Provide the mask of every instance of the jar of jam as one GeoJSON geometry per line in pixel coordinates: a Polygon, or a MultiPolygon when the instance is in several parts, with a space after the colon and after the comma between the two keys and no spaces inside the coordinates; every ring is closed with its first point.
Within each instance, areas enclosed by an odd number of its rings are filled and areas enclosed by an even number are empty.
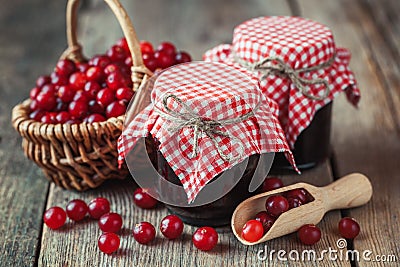
{"type": "MultiPolygon", "coordinates": [[[[203,59],[207,61],[223,62],[247,69],[260,81],[262,93],[279,104],[279,120],[287,141],[292,149],[297,166],[301,169],[310,168],[327,159],[330,149],[330,138],[331,112],[333,99],[344,91],[348,99],[352,104],[357,105],[360,95],[354,76],[349,67],[350,55],[348,50],[336,47],[331,30],[326,26],[314,21],[299,17],[280,16],[260,17],[249,20],[237,26],[234,31],[232,44],[224,44],[211,49],[204,54],[203,59]]],[[[281,153],[277,153],[272,169],[278,173],[284,170],[293,168],[281,153]]]]}
{"type": "MultiPolygon", "coordinates": [[[[131,119],[127,122],[118,143],[120,159],[127,158],[127,164],[138,185],[142,187],[153,187],[147,192],[154,192],[153,196],[164,202],[170,211],[180,216],[185,222],[196,225],[206,225],[219,226],[229,224],[233,211],[240,202],[254,194],[267,175],[275,152],[285,151],[294,165],[292,155],[286,142],[275,111],[278,107],[261,93],[258,80],[250,76],[247,70],[213,62],[192,62],[175,66],[160,73],[150,80],[150,104],[137,114],[128,114],[131,119]],[[144,175],[145,181],[137,181],[135,170],[137,162],[129,153],[137,151],[138,140],[144,138],[147,152],[136,156],[148,158],[154,171],[144,175]]],[[[134,106],[127,111],[136,110],[134,106]]]]}

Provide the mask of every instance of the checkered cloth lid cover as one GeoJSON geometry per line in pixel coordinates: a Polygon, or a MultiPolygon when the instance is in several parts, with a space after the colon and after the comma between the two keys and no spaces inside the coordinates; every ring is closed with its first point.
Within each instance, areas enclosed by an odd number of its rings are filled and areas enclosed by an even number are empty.
{"type": "Polygon", "coordinates": [[[120,165],[139,139],[148,136],[149,133],[160,142],[159,149],[180,180],[188,197],[188,201],[192,202],[201,189],[215,176],[247,158],[251,155],[272,152],[285,152],[288,159],[297,170],[292,155],[277,118],[278,108],[275,102],[264,97],[259,88],[259,82],[243,69],[239,70],[222,63],[193,62],[175,66],[160,73],[153,82],[151,96],[151,104],[136,116],[123,131],[118,141],[119,160],[120,165]],[[195,144],[195,134],[194,125],[182,123],[180,115],[193,116],[193,114],[206,121],[210,120],[222,123],[216,129],[220,134],[213,132],[199,131],[198,145],[196,150],[197,154],[193,156],[193,151],[195,144]],[[231,124],[222,122],[240,117],[244,119],[231,124]],[[224,160],[222,156],[230,156],[232,160],[224,160]],[[217,150],[216,145],[220,148],[221,154],[217,150]],[[171,118],[168,114],[176,116],[171,118]]]}
{"type": "MultiPolygon", "coordinates": [[[[275,72],[271,72],[265,76],[265,72],[253,70],[253,74],[260,79],[261,89],[266,96],[276,101],[279,106],[279,120],[284,131],[289,144],[292,149],[296,140],[299,135],[311,122],[316,112],[335,98],[340,92],[345,91],[348,99],[356,107],[360,98],[360,93],[353,74],[349,68],[350,54],[348,50],[336,47],[332,33],[326,26],[310,20],[298,17],[276,16],[278,17],[262,17],[249,20],[235,28],[232,45],[224,44],[211,49],[204,54],[203,59],[207,61],[212,61],[239,64],[238,59],[253,64],[269,57],[279,58],[295,70],[321,65],[332,59],[332,65],[317,70],[300,72],[299,77],[306,79],[325,79],[329,84],[330,93],[326,97],[320,100],[314,100],[304,95],[288,77],[275,72]]],[[[326,89],[322,84],[305,85],[310,95],[321,96],[326,89]]]]}

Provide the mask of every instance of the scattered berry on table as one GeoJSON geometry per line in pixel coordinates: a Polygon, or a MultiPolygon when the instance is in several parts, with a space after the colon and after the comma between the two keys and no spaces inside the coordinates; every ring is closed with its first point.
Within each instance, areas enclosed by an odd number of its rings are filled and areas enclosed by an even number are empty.
{"type": "Polygon", "coordinates": [[[341,236],[348,239],[353,239],[358,235],[360,231],[360,227],[358,223],[354,219],[349,217],[346,217],[341,219],[338,226],[339,230],[341,236]]]}
{"type": "Polygon", "coordinates": [[[183,231],[184,225],[182,221],[178,216],[174,215],[169,215],[164,218],[163,218],[161,222],[160,229],[161,232],[166,238],[171,239],[175,239],[179,237],[182,233],[183,231]]]}
{"type": "Polygon", "coordinates": [[[147,244],[154,240],[155,238],[156,232],[155,228],[151,223],[147,222],[142,222],[137,224],[136,224],[133,230],[133,236],[136,241],[141,244],[147,244]]]}
{"type": "Polygon", "coordinates": [[[55,206],[56,207],[52,207],[45,211],[43,218],[44,222],[49,228],[53,229],[57,229],[63,226],[66,220],[66,213],[61,207],[55,206]]]}
{"type": "Polygon", "coordinates": [[[75,221],[79,221],[85,218],[85,217],[88,212],[88,207],[86,203],[82,200],[78,199],[74,199],[69,202],[66,207],[66,211],[67,215],[71,220],[75,221]]]}
{"type": "Polygon", "coordinates": [[[158,201],[154,198],[148,193],[148,189],[142,188],[138,188],[134,191],[133,196],[134,203],[138,206],[138,207],[146,209],[150,209],[156,207],[158,201]]]}
{"type": "Polygon", "coordinates": [[[198,228],[194,233],[192,237],[192,241],[195,247],[203,251],[207,251],[211,250],[217,245],[218,241],[218,234],[215,229],[211,227],[206,226],[204,227],[198,228]]]}
{"type": "Polygon", "coordinates": [[[97,198],[96,198],[91,201],[90,202],[88,206],[90,216],[94,219],[98,219],[103,215],[110,212],[110,204],[108,200],[105,198],[99,197],[97,198]]]}
{"type": "Polygon", "coordinates": [[[298,231],[298,236],[301,242],[306,245],[312,245],[316,243],[320,240],[321,236],[321,232],[319,228],[316,226],[312,224],[305,224],[307,225],[303,225],[298,231]]]}
{"type": "Polygon", "coordinates": [[[114,233],[102,233],[98,240],[98,246],[99,248],[103,253],[110,254],[114,252],[119,249],[120,244],[120,240],[119,236],[114,233]]]}
{"type": "Polygon", "coordinates": [[[121,230],[123,222],[122,217],[117,213],[106,213],[99,218],[98,224],[100,229],[104,232],[111,232],[116,233],[121,230]]]}

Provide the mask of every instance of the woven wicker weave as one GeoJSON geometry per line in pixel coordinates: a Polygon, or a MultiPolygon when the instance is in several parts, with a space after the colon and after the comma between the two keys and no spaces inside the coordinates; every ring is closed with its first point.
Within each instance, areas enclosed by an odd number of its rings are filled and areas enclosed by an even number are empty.
{"type": "MultiPolygon", "coordinates": [[[[97,187],[104,181],[108,179],[124,179],[129,173],[127,167],[118,168],[117,159],[118,155],[116,142],[122,130],[124,117],[111,118],[104,122],[73,124],[59,124],[55,125],[38,122],[29,118],[30,109],[29,108],[30,100],[29,99],[14,107],[12,114],[12,125],[19,132],[23,139],[22,144],[23,149],[28,158],[32,160],[42,168],[47,178],[59,186],[68,189],[75,189],[79,191],[97,187]]],[[[133,90],[136,91],[153,74],[144,66],[136,33],[126,12],[118,0],[105,0],[118,19],[131,51],[133,62],[132,72],[133,90]]],[[[69,0],[67,7],[67,31],[68,47],[61,57],[77,61],[84,60],[76,35],[79,0],[69,0]]],[[[134,102],[140,101],[140,96],[134,102]]]]}

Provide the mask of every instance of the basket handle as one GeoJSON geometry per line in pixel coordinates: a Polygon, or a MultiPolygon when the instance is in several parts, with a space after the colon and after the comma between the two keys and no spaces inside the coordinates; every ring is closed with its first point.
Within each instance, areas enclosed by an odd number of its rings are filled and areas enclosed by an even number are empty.
{"type": "MultiPolygon", "coordinates": [[[[126,11],[121,4],[119,0],[104,0],[113,12],[117,19],[121,27],[127,42],[133,60],[132,73],[133,90],[136,91],[139,87],[142,81],[145,76],[152,76],[152,72],[144,65],[140,48],[140,45],[133,25],[126,11]]],[[[84,60],[84,57],[82,53],[82,48],[77,39],[78,11],[80,0],[69,0],[67,4],[66,17],[66,29],[68,48],[62,53],[61,59],[69,59],[80,62],[84,60]]]]}

